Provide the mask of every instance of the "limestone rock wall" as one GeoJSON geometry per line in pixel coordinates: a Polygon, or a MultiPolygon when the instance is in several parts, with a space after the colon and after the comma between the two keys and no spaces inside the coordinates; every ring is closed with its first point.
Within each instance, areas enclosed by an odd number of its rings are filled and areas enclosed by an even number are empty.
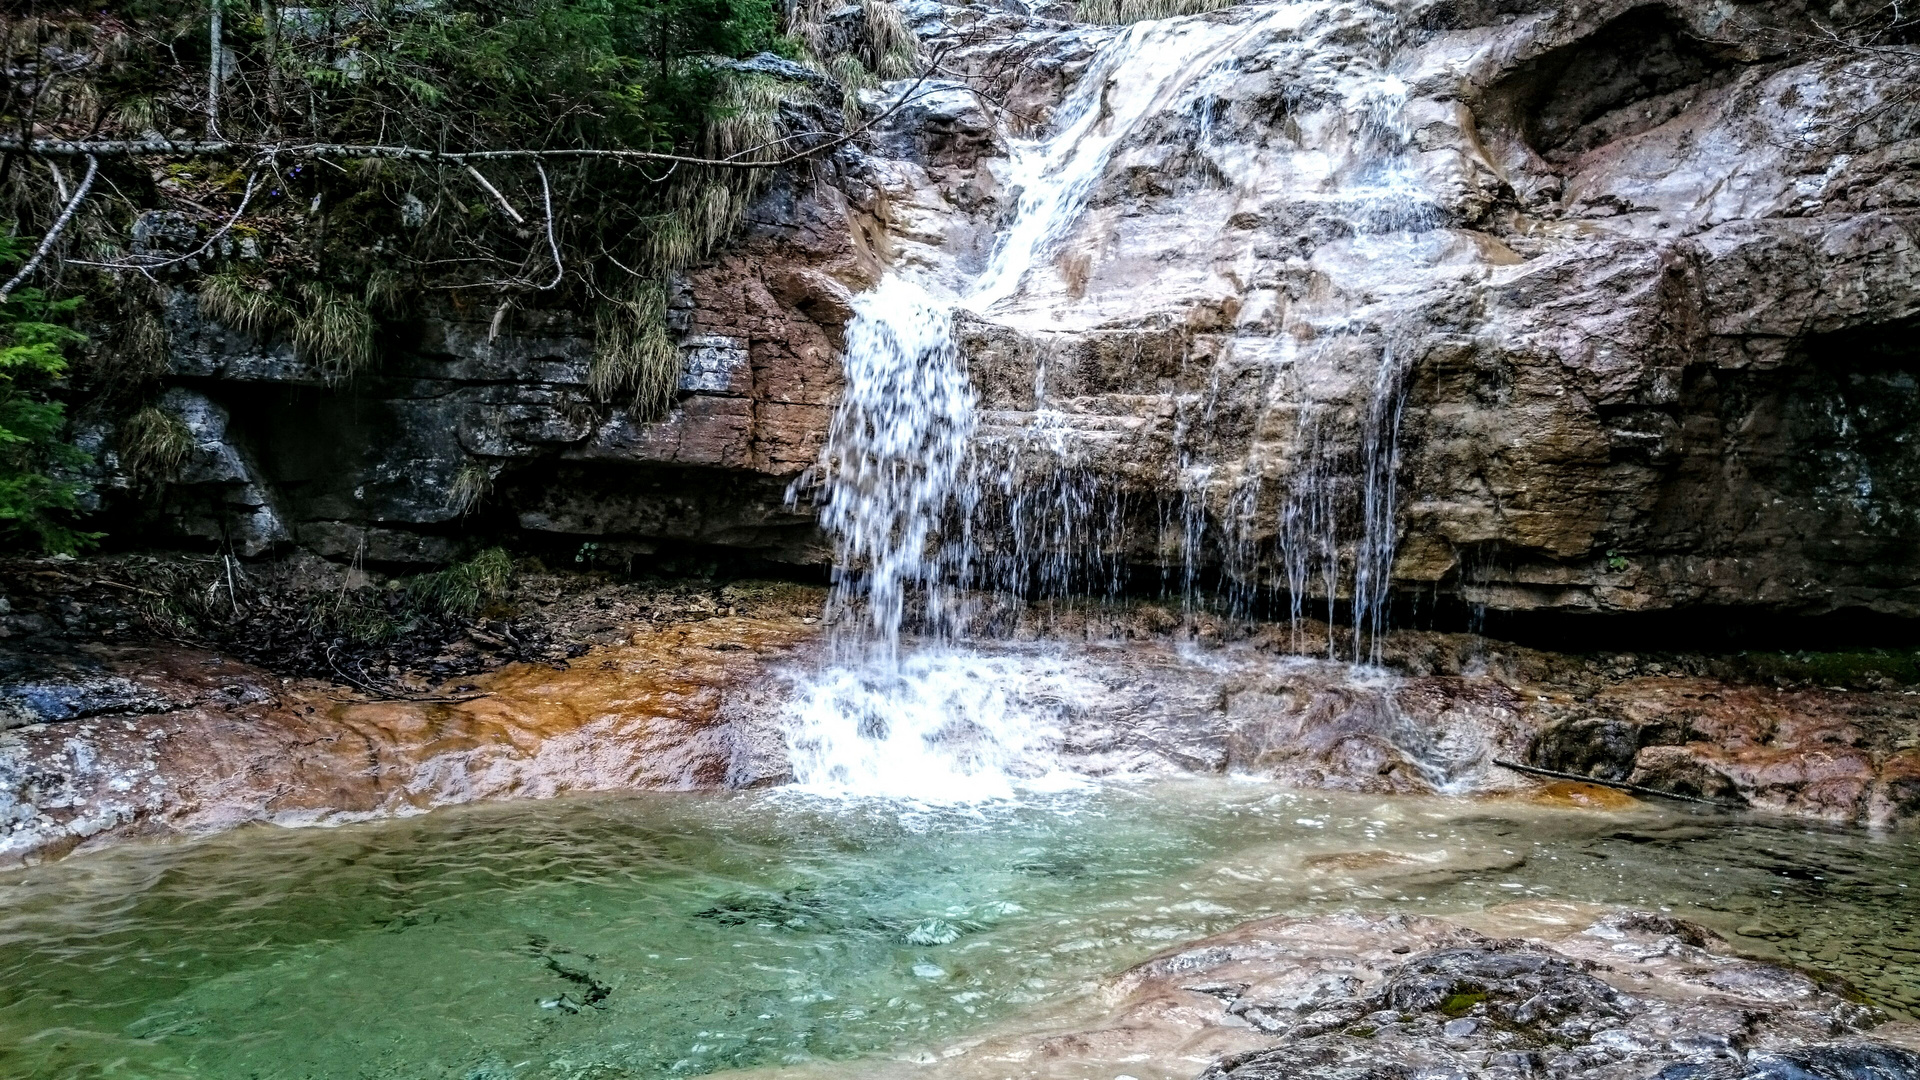
{"type": "Polygon", "coordinates": [[[736,251],[674,283],[669,316],[682,345],[684,367],[675,404],[665,418],[649,419],[591,394],[592,327],[569,312],[441,305],[388,335],[376,368],[337,385],[297,358],[287,340],[258,341],[202,316],[189,282],[174,292],[168,314],[170,387],[159,404],[185,422],[196,444],[173,482],[151,503],[127,498],[139,539],[215,543],[249,556],[295,545],[335,558],[394,565],[444,563],[478,542],[503,535],[607,560],[719,548],[766,560],[814,564],[825,558],[809,508],[788,509],[786,486],[817,458],[839,382],[838,336],[848,314],[849,285],[870,280],[878,265],[850,223],[861,215],[835,184],[839,162],[825,161],[813,175],[787,177],[754,211],[736,251]]]}
{"type": "MultiPolygon", "coordinates": [[[[1914,71],[1885,56],[1822,53],[1799,4],[1299,1],[1280,19],[1258,3],[1200,17],[1250,28],[1120,140],[1082,211],[1008,303],[961,319],[962,346],[983,405],[983,440],[1025,463],[1031,485],[1093,492],[1120,562],[1286,591],[1290,513],[1323,505],[1345,596],[1360,536],[1361,454],[1382,416],[1396,486],[1390,538],[1395,590],[1497,610],[1628,612],[1715,605],[1797,615],[1856,609],[1920,616],[1920,113],[1904,103],[1914,71]]],[[[698,548],[811,566],[827,558],[807,505],[786,506],[787,487],[818,461],[840,377],[837,353],[851,295],[890,271],[950,290],[980,272],[1015,204],[1008,146],[1044,126],[1101,47],[1132,31],[1054,22],[1015,4],[907,5],[941,72],[858,143],[776,185],[734,251],[679,283],[673,304],[687,364],[673,415],[647,423],[586,393],[590,335],[560,314],[451,312],[423,321],[373,376],[326,387],[280,344],[249,341],[176,307],[170,399],[201,443],[158,522],[250,553],[285,543],[391,563],[445,558],[477,527],[634,554],[698,548]]]]}

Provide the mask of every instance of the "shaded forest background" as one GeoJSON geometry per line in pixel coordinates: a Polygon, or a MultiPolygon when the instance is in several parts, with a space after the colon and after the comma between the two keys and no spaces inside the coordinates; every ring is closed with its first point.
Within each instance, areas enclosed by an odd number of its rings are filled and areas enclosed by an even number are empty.
{"type": "Polygon", "coordinates": [[[587,312],[595,328],[594,393],[654,413],[668,403],[679,357],[666,326],[666,278],[707,254],[734,230],[770,166],[833,147],[861,122],[859,90],[922,70],[915,39],[887,0],[777,10],[769,0],[328,0],[296,7],[269,0],[115,0],[92,8],[14,4],[0,22],[0,278],[0,400],[0,535],[9,546],[70,552],[87,546],[85,455],[65,440],[68,427],[88,413],[111,418],[118,461],[142,483],[162,484],[190,447],[183,424],[151,403],[167,359],[163,309],[171,290],[193,289],[204,313],[245,333],[290,338],[299,356],[338,382],[376,362],[381,327],[427,302],[503,317],[519,306],[587,312]]]}

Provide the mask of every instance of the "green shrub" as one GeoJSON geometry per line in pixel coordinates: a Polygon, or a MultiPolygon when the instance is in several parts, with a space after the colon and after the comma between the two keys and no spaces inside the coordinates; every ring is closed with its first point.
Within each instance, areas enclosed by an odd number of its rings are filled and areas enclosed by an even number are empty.
{"type": "MultiPolygon", "coordinates": [[[[75,529],[72,514],[88,485],[76,475],[91,459],[62,438],[66,424],[64,404],[51,396],[67,367],[65,348],[85,339],[68,325],[80,299],[52,301],[37,289],[19,289],[0,305],[0,533],[11,545],[67,553],[89,545],[98,535],[75,529]]],[[[0,234],[0,276],[8,276],[27,250],[24,239],[0,234]]]]}

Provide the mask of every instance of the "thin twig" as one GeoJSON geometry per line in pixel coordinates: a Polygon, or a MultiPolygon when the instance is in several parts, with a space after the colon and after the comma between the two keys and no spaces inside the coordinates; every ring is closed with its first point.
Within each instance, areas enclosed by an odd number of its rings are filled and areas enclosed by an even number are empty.
{"type": "Polygon", "coordinates": [[[54,181],[57,189],[59,204],[64,205],[71,197],[71,193],[64,176],[58,165],[51,161],[45,162],[54,181]]]}
{"type": "Polygon", "coordinates": [[[491,195],[512,220],[519,224],[524,225],[525,221],[521,214],[512,206],[501,192],[474,166],[468,165],[467,170],[483,189],[491,195]]]}
{"type": "Polygon", "coordinates": [[[32,256],[10,280],[0,287],[0,303],[4,303],[20,284],[37,268],[73,217],[92,186],[98,171],[98,158],[93,155],[87,155],[88,169],[80,186],[47,233],[32,256]]]}
{"type": "Polygon", "coordinates": [[[1494,759],[1492,763],[1499,767],[1522,773],[1562,780],[1591,784],[1637,794],[1732,809],[1745,809],[1744,805],[1725,801],[1681,794],[1656,788],[1599,778],[1494,759]]]}
{"type": "Polygon", "coordinates": [[[176,264],[196,258],[208,250],[236,225],[245,211],[255,190],[259,174],[257,170],[249,175],[241,202],[227,221],[198,248],[187,254],[173,258],[147,262],[114,263],[77,260],[68,260],[71,264],[109,269],[125,269],[146,271],[176,264]]]}
{"type": "MultiPolygon", "coordinates": [[[[376,694],[381,700],[414,704],[448,704],[463,703],[490,697],[492,693],[478,693],[462,695],[416,696],[380,691],[362,686],[364,692],[376,694]]],[[[365,702],[349,698],[334,698],[330,700],[345,704],[364,704],[365,702]]]]}

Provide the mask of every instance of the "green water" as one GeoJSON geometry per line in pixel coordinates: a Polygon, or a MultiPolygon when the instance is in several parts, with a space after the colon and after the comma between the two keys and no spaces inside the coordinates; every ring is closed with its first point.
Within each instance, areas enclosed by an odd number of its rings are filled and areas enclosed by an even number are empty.
{"type": "Polygon", "coordinates": [[[1802,960],[1846,976],[1882,1006],[1913,1012],[1920,998],[1920,839],[1657,809],[1605,815],[1482,802],[1338,796],[1214,780],[1109,787],[993,810],[904,812],[897,806],[821,802],[789,793],[601,797],[444,811],[412,819],[327,830],[250,829],[194,843],[128,847],[0,876],[0,1077],[610,1078],[679,1076],[754,1065],[912,1052],[964,1031],[1090,992],[1099,979],[1166,947],[1262,915],[1353,908],[1447,913],[1534,897],[1667,907],[1715,926],[1748,951],[1802,960]]]}

